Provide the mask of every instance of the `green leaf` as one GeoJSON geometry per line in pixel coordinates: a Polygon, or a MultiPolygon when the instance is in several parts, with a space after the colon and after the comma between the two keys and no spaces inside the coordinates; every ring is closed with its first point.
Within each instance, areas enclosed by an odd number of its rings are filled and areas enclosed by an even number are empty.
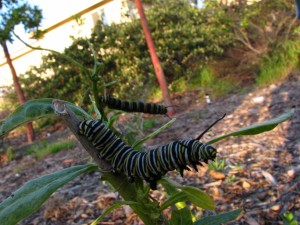
{"type": "MultiPolygon", "coordinates": [[[[177,197],[176,194],[174,190],[175,188],[180,189],[184,192],[180,192],[180,193],[184,193],[186,195],[186,199],[195,205],[201,208],[210,210],[215,209],[215,207],[214,203],[210,197],[204,192],[197,188],[188,186],[183,186],[174,181],[171,180],[165,177],[159,181],[162,185],[167,187],[172,190],[172,196],[175,195],[174,200],[171,199],[170,202],[176,200],[176,198],[184,198],[180,195],[183,195],[179,193],[177,197]]],[[[161,208],[165,208],[168,207],[168,203],[167,203],[162,204],[161,208]]]]}
{"type": "Polygon", "coordinates": [[[19,189],[8,198],[1,203],[0,204],[0,217],[1,225],[8,225],[15,224],[21,220],[27,217],[34,212],[48,199],[50,195],[54,192],[60,187],[72,180],[81,174],[94,170],[99,167],[91,164],[76,166],[59,171],[51,174],[45,175],[36,179],[31,180],[26,183],[19,189]]]}
{"type": "Polygon", "coordinates": [[[291,221],[293,220],[293,214],[290,212],[285,212],[283,215],[283,216],[286,220],[291,221]]]}
{"type": "Polygon", "coordinates": [[[173,194],[177,192],[176,189],[180,188],[182,185],[172,180],[167,177],[163,176],[165,177],[163,177],[157,182],[160,183],[168,190],[169,195],[170,194],[173,194]],[[171,193],[169,193],[170,190],[171,193]]]}
{"type": "Polygon", "coordinates": [[[193,223],[192,219],[192,215],[189,209],[187,208],[183,208],[179,210],[173,210],[172,212],[172,216],[170,221],[170,225],[192,225],[193,223]]]}
{"type": "Polygon", "coordinates": [[[90,95],[89,96],[89,97],[92,103],[94,110],[96,114],[96,118],[99,120],[101,120],[102,116],[98,108],[97,107],[93,97],[90,95]]]}
{"type": "Polygon", "coordinates": [[[170,126],[176,121],[176,118],[174,118],[167,123],[161,127],[157,130],[146,137],[136,142],[131,146],[136,149],[137,148],[138,148],[144,143],[148,140],[152,138],[163,131],[170,126]]]}
{"type": "Polygon", "coordinates": [[[119,116],[123,113],[121,111],[117,112],[113,113],[113,114],[109,119],[107,123],[107,127],[111,129],[112,128],[114,123],[118,120],[119,116]]]}
{"type": "MultiPolygon", "coordinates": [[[[0,123],[0,137],[17,127],[23,124],[43,117],[50,116],[54,116],[55,114],[54,110],[52,107],[52,103],[53,99],[49,98],[44,98],[46,99],[36,99],[28,101],[24,104],[15,109],[13,113],[8,116],[5,120],[0,123]]],[[[84,110],[77,106],[69,102],[66,102],[66,105],[69,106],[76,115],[81,117],[84,118],[92,119],[90,115],[85,112],[84,110]]]]}
{"type": "Polygon", "coordinates": [[[243,209],[238,209],[236,210],[224,213],[217,215],[209,216],[196,221],[194,224],[195,225],[218,225],[235,220],[240,214],[242,210],[243,209]]]}
{"type": "Polygon", "coordinates": [[[295,218],[294,217],[293,213],[291,212],[285,212],[283,215],[283,224],[286,225],[298,225],[297,219],[295,218]]]}
{"type": "Polygon", "coordinates": [[[211,210],[215,209],[215,206],[213,200],[204,192],[197,188],[188,186],[181,186],[180,189],[187,195],[187,199],[192,203],[197,206],[201,208],[211,210]]]}
{"type": "Polygon", "coordinates": [[[91,225],[96,225],[109,213],[115,209],[123,205],[138,205],[139,203],[131,201],[119,201],[121,202],[117,202],[104,211],[98,218],[91,223],[91,225]]]}
{"type": "Polygon", "coordinates": [[[167,208],[172,205],[174,205],[174,204],[182,201],[186,201],[188,199],[187,195],[183,192],[178,192],[172,195],[161,205],[160,210],[161,211],[165,210],[167,208]]]}
{"type": "Polygon", "coordinates": [[[219,137],[211,140],[207,143],[210,144],[211,144],[219,141],[231,136],[237,136],[250,135],[254,135],[259,134],[264,132],[269,131],[275,128],[278,124],[283,122],[289,119],[293,116],[294,112],[294,109],[291,110],[279,116],[278,117],[265,122],[253,125],[243,128],[240,129],[236,131],[219,137]]]}

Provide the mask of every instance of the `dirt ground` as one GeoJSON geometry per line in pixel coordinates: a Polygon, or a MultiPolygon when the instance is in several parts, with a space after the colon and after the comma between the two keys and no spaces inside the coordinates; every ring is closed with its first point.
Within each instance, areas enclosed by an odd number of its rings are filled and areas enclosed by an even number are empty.
{"type": "MultiPolygon", "coordinates": [[[[227,165],[226,170],[221,173],[210,173],[206,167],[201,167],[199,172],[186,172],[183,178],[176,172],[167,173],[169,177],[184,185],[189,185],[197,187],[205,191],[213,198],[216,205],[216,211],[200,211],[192,207],[193,212],[199,215],[216,214],[243,207],[243,214],[233,224],[261,225],[266,224],[283,224],[282,214],[287,211],[291,211],[299,219],[300,213],[300,75],[296,73],[283,82],[269,87],[252,90],[244,94],[235,94],[223,99],[213,100],[211,104],[204,106],[198,92],[191,92],[174,96],[173,101],[177,111],[176,121],[171,127],[148,142],[146,147],[150,149],[177,139],[183,139],[195,137],[215,120],[226,112],[227,116],[203,137],[203,142],[246,126],[264,121],[275,117],[296,106],[295,113],[292,119],[281,124],[273,130],[256,136],[238,137],[233,137],[217,143],[213,145],[218,149],[218,158],[225,158],[227,165]]],[[[63,224],[89,224],[107,208],[117,200],[121,200],[117,193],[113,192],[107,184],[103,184],[100,180],[100,173],[96,171],[79,177],[58,190],[51,197],[39,210],[18,224],[58,225],[63,224]]],[[[0,176],[0,202],[6,198],[28,180],[71,166],[90,162],[90,158],[79,144],[75,148],[50,155],[40,161],[31,156],[25,156],[1,165],[0,176]]],[[[100,224],[143,224],[127,207],[121,207],[108,215],[100,224]]],[[[52,134],[52,139],[61,138],[74,138],[67,129],[52,134]]],[[[132,120],[128,116],[124,116],[118,123],[122,132],[132,120]]],[[[157,116],[154,129],[167,122],[170,118],[162,116],[157,116]]],[[[164,197],[159,191],[153,191],[151,195],[159,201],[164,197]]],[[[2,143],[12,143],[5,139],[2,143]]],[[[24,140],[23,136],[18,140],[24,140]]]]}

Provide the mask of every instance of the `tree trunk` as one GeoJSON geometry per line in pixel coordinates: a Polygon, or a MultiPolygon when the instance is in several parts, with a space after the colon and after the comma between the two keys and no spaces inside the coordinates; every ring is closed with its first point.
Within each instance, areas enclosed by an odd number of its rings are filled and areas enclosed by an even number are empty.
{"type": "MultiPolygon", "coordinates": [[[[1,40],[1,45],[3,48],[7,63],[9,65],[13,79],[13,81],[16,93],[20,103],[23,104],[26,102],[25,96],[18,79],[17,74],[13,65],[12,62],[9,51],[8,50],[7,45],[5,40],[1,40]]],[[[32,123],[28,123],[27,126],[27,139],[28,143],[32,143],[34,139],[34,135],[32,123]]]]}
{"type": "Polygon", "coordinates": [[[162,67],[161,66],[160,61],[156,53],[155,46],[155,45],[152,39],[150,31],[144,12],[143,7],[140,0],[135,0],[135,2],[141,21],[142,26],[145,36],[147,44],[150,54],[152,62],[154,66],[155,71],[160,87],[162,91],[163,97],[167,106],[169,107],[168,110],[168,115],[170,116],[174,115],[175,111],[173,105],[172,107],[170,96],[168,92],[167,84],[162,67]]]}

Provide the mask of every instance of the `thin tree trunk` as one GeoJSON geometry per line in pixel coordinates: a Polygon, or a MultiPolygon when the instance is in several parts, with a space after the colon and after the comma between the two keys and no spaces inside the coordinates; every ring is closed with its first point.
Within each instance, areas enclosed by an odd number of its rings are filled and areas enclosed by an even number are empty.
{"type": "Polygon", "coordinates": [[[168,91],[167,84],[162,67],[160,63],[160,61],[156,53],[155,46],[154,42],[153,42],[150,30],[144,13],[143,7],[140,0],[135,0],[135,2],[141,21],[142,26],[145,36],[147,44],[150,54],[152,62],[154,66],[156,75],[161,88],[163,97],[167,106],[169,106],[168,111],[168,115],[170,116],[174,115],[175,111],[173,107],[172,106],[170,96],[168,91]]]}
{"type": "MultiPolygon", "coordinates": [[[[9,65],[13,79],[13,81],[16,93],[20,103],[23,104],[26,102],[25,96],[18,79],[17,74],[14,67],[11,59],[10,54],[7,47],[6,41],[2,40],[1,43],[1,45],[3,48],[7,63],[9,65]]],[[[34,135],[32,123],[28,123],[26,127],[27,127],[27,139],[28,143],[32,143],[34,139],[34,135]]]]}

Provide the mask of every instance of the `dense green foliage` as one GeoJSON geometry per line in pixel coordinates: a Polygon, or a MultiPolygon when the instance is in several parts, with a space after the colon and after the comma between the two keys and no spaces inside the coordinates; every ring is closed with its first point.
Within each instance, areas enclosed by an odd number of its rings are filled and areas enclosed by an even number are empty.
{"type": "MultiPolygon", "coordinates": [[[[167,80],[171,82],[181,77],[187,78],[211,59],[222,54],[225,48],[232,44],[233,37],[222,20],[222,11],[215,15],[208,9],[195,9],[184,0],[180,1],[169,0],[161,2],[157,1],[147,12],[147,16],[158,54],[163,66],[167,80]]],[[[129,23],[106,25],[101,22],[95,27],[94,32],[89,41],[97,54],[98,61],[102,63],[102,70],[100,74],[106,82],[118,81],[110,91],[117,95],[129,97],[137,93],[143,93],[145,97],[153,87],[157,86],[155,75],[139,19],[135,19],[129,23]]],[[[53,98],[53,89],[57,90],[54,96],[78,102],[88,87],[88,81],[83,76],[82,72],[71,63],[55,54],[51,54],[44,58],[44,63],[38,68],[32,68],[23,78],[24,86],[28,87],[26,91],[27,96],[34,98],[42,94],[53,98]],[[51,72],[49,76],[49,68],[51,72]]],[[[93,59],[91,50],[86,40],[76,40],[63,54],[67,54],[83,64],[86,68],[93,69],[93,59]]]]}
{"type": "MultiPolygon", "coordinates": [[[[26,2],[22,0],[17,1],[15,0],[2,0],[0,3],[0,41],[6,41],[13,42],[13,36],[12,32],[17,25],[22,24],[27,32],[37,30],[41,22],[42,16],[42,11],[36,6],[31,6],[26,2]]],[[[36,36],[41,33],[35,33],[36,36]]]]}
{"type": "Polygon", "coordinates": [[[271,84],[277,81],[280,81],[289,75],[295,68],[299,68],[299,57],[300,41],[293,41],[287,40],[282,42],[276,49],[271,56],[266,56],[262,58],[260,68],[259,75],[256,79],[257,85],[266,85],[271,84]]]}
{"type": "MultiPolygon", "coordinates": [[[[217,95],[228,93],[237,87],[239,83],[246,81],[257,82],[261,84],[268,83],[262,78],[270,76],[276,79],[267,79],[273,82],[286,75],[286,71],[275,68],[279,64],[273,63],[287,54],[294,58],[293,63],[289,63],[289,68],[293,69],[298,63],[297,50],[292,53],[288,46],[299,46],[295,42],[299,37],[295,15],[295,8],[292,0],[285,1],[281,0],[277,1],[267,0],[248,5],[243,3],[227,6],[215,1],[205,1],[205,8],[196,9],[185,0],[178,1],[172,0],[166,1],[151,1],[152,5],[146,12],[147,17],[158,55],[161,60],[166,77],[172,91],[203,87],[217,95]],[[276,77],[268,67],[276,70],[276,77]],[[273,64],[268,63],[271,59],[273,64]]],[[[101,64],[99,73],[100,78],[99,86],[114,81],[118,82],[109,87],[109,92],[117,97],[131,98],[137,94],[143,98],[150,98],[158,87],[154,71],[139,20],[134,18],[132,22],[107,25],[101,22],[95,27],[92,37],[88,40],[78,39],[62,53],[71,57],[82,64],[87,70],[93,70],[94,60],[94,53],[101,64]]],[[[41,66],[32,68],[21,78],[28,98],[36,98],[40,96],[60,98],[79,103],[89,88],[89,81],[80,68],[60,55],[53,53],[45,57],[41,66]]]]}

